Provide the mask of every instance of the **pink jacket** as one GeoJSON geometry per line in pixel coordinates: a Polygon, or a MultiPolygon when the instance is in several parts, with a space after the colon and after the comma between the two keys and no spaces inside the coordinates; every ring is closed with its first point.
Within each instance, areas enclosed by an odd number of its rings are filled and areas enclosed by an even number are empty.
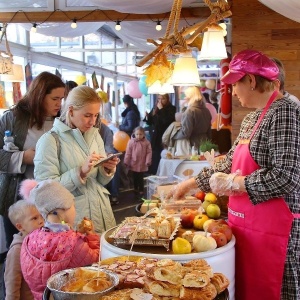
{"type": "Polygon", "coordinates": [[[133,135],[127,145],[124,161],[124,164],[127,165],[130,170],[137,172],[146,172],[151,164],[152,155],[152,151],[150,142],[145,138],[141,140],[137,140],[133,135]]]}
{"type": "Polygon", "coordinates": [[[35,300],[41,300],[48,278],[53,274],[65,269],[90,265],[93,263],[98,261],[100,248],[100,239],[98,235],[91,235],[85,236],[72,230],[61,232],[53,232],[44,227],[34,231],[24,239],[21,251],[21,266],[24,278],[32,292],[35,300]]]}
{"type": "Polygon", "coordinates": [[[20,258],[21,247],[24,239],[24,236],[19,233],[14,235],[14,237],[9,249],[6,260],[5,265],[5,271],[4,276],[6,295],[5,300],[34,300],[33,296],[26,282],[23,277],[21,269],[20,258]]]}

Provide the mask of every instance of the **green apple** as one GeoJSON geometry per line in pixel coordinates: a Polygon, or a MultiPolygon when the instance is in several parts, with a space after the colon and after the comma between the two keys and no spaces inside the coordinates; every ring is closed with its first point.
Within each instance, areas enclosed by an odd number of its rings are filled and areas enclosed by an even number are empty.
{"type": "Polygon", "coordinates": [[[206,200],[202,203],[202,207],[206,213],[207,208],[211,203],[212,205],[212,202],[208,200],[206,200]]]}
{"type": "Polygon", "coordinates": [[[211,204],[207,206],[206,212],[208,216],[209,217],[213,219],[216,219],[220,217],[221,213],[220,207],[216,204],[211,204]]]}

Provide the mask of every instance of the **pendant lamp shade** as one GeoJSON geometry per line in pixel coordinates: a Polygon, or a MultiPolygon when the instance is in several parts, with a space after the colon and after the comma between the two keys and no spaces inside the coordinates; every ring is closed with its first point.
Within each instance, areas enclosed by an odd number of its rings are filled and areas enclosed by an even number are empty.
{"type": "Polygon", "coordinates": [[[183,56],[176,59],[171,81],[172,85],[177,86],[200,86],[200,80],[196,59],[190,55],[188,56],[183,56]]]}
{"type": "Polygon", "coordinates": [[[4,74],[0,75],[0,79],[1,81],[10,82],[22,82],[25,80],[24,75],[24,73],[22,65],[17,64],[13,64],[12,67],[13,73],[12,75],[4,74]]]}
{"type": "Polygon", "coordinates": [[[227,54],[225,42],[223,34],[222,28],[219,30],[215,28],[208,28],[208,30],[204,34],[201,51],[199,56],[199,60],[220,60],[228,57],[227,54]]]}
{"type": "Polygon", "coordinates": [[[166,94],[175,93],[173,85],[171,85],[171,80],[169,80],[166,82],[167,83],[161,84],[159,80],[156,80],[152,85],[148,87],[148,94],[162,94],[160,95],[166,94]]]}

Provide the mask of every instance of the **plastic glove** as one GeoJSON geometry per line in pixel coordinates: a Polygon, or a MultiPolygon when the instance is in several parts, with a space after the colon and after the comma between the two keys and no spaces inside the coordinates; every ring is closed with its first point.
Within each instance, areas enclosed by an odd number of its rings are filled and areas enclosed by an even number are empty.
{"type": "Polygon", "coordinates": [[[205,158],[212,167],[214,166],[215,154],[214,149],[212,149],[211,152],[210,152],[207,151],[203,154],[205,158]]]}
{"type": "Polygon", "coordinates": [[[228,174],[220,172],[217,172],[212,175],[209,181],[209,182],[212,192],[218,195],[226,195],[228,196],[234,192],[234,191],[239,189],[239,185],[238,183],[234,183],[234,179],[238,174],[239,173],[234,173],[228,174]]]}

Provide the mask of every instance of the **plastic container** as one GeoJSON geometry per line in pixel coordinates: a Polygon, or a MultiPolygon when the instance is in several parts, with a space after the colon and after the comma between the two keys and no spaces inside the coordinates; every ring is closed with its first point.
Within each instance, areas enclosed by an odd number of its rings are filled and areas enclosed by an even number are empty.
{"type": "Polygon", "coordinates": [[[201,201],[197,200],[185,200],[167,201],[163,201],[160,206],[162,210],[167,210],[165,211],[169,214],[180,214],[184,209],[188,209],[197,210],[200,212],[201,212],[201,201]]]}
{"type": "Polygon", "coordinates": [[[150,176],[145,178],[145,183],[147,199],[158,199],[162,200],[171,188],[175,185],[183,180],[183,179],[177,176],[173,175],[171,176],[150,176]]]}

